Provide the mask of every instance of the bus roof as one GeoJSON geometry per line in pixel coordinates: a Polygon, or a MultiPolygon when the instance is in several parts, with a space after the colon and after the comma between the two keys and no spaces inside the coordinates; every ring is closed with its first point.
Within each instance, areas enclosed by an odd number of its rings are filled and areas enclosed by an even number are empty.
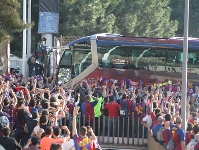
{"type": "MultiPolygon", "coordinates": [[[[139,46],[154,47],[173,48],[183,48],[183,37],[164,38],[155,38],[141,37],[123,36],[118,34],[104,33],[102,34],[94,34],[96,35],[90,36],[84,37],[76,40],[68,44],[68,46],[74,45],[74,44],[86,41],[90,41],[90,39],[94,36],[97,40],[97,42],[98,46],[103,45],[116,45],[114,46],[124,45],[139,46]]],[[[198,49],[199,49],[199,38],[189,38],[188,41],[189,48],[198,49]]]]}

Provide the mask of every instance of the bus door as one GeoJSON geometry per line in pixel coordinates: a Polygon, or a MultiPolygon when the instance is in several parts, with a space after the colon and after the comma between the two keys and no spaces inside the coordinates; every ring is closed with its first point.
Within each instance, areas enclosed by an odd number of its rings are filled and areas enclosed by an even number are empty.
{"type": "Polygon", "coordinates": [[[65,50],[61,58],[58,70],[57,76],[57,80],[58,84],[61,84],[64,79],[64,83],[68,82],[71,78],[71,73],[72,69],[71,67],[72,57],[71,53],[72,54],[71,50],[65,50]]]}

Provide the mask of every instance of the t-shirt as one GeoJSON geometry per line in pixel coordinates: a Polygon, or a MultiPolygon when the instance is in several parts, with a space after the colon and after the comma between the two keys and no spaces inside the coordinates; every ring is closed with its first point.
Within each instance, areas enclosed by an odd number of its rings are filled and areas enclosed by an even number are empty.
{"type": "Polygon", "coordinates": [[[83,137],[83,138],[79,136],[76,134],[73,136],[74,144],[74,146],[76,150],[94,150],[93,147],[93,145],[94,141],[87,137],[83,137]]]}
{"type": "Polygon", "coordinates": [[[173,138],[174,144],[174,149],[177,150],[181,150],[182,149],[181,145],[181,141],[185,141],[185,135],[184,130],[176,126],[175,126],[171,129],[170,134],[171,132],[171,137],[173,138]]]}
{"type": "Polygon", "coordinates": [[[194,148],[197,143],[198,142],[192,141],[194,142],[190,142],[187,146],[187,150],[194,150],[194,148]]]}
{"type": "Polygon", "coordinates": [[[154,138],[157,138],[157,133],[162,126],[162,124],[158,124],[152,129],[154,138]]]}
{"type": "Polygon", "coordinates": [[[51,144],[56,143],[63,144],[66,140],[66,138],[62,138],[54,139],[50,137],[43,137],[40,142],[40,144],[41,150],[50,150],[50,148],[51,144]]]}
{"type": "Polygon", "coordinates": [[[198,143],[194,146],[194,150],[199,150],[199,143],[198,143]]]}

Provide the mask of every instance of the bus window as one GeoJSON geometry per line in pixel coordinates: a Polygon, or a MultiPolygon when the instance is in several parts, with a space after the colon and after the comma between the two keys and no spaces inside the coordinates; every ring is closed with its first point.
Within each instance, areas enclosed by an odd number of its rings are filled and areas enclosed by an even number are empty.
{"type": "Polygon", "coordinates": [[[92,64],[92,58],[91,49],[89,45],[75,45],[73,50],[72,59],[72,67],[73,69],[72,76],[75,77],[79,75],[81,73],[88,67],[92,64]]]}
{"type": "Polygon", "coordinates": [[[71,78],[71,51],[65,51],[63,55],[62,56],[61,61],[60,59],[60,64],[58,70],[58,76],[57,80],[60,85],[62,82],[62,78],[64,78],[64,82],[68,82],[71,78]]]}
{"type": "Polygon", "coordinates": [[[199,74],[199,66],[198,68],[199,64],[199,52],[195,50],[189,49],[188,58],[188,72],[191,73],[199,74]]]}
{"type": "Polygon", "coordinates": [[[102,46],[98,47],[98,58],[99,66],[102,67],[109,68],[113,68],[128,69],[129,67],[129,53],[130,47],[128,46],[102,46]]]}
{"type": "Polygon", "coordinates": [[[169,49],[168,51],[167,66],[165,70],[169,72],[181,72],[182,70],[183,54],[181,48],[180,50],[174,49],[169,49]]]}

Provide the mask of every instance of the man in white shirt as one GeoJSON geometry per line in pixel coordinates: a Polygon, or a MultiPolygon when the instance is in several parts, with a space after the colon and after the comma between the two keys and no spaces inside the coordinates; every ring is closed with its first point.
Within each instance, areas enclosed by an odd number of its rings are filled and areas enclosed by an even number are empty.
{"type": "Polygon", "coordinates": [[[187,150],[194,150],[194,146],[199,142],[199,134],[197,134],[194,136],[194,140],[191,140],[187,146],[187,150]]]}

